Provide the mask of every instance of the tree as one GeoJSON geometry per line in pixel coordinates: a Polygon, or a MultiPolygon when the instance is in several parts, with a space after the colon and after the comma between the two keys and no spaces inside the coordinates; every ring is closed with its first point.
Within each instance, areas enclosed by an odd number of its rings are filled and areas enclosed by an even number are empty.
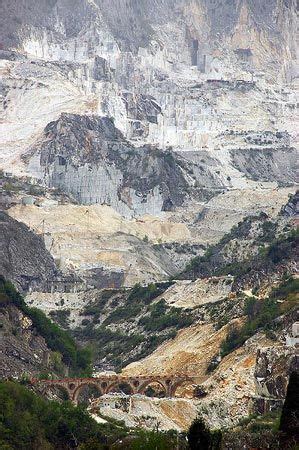
{"type": "Polygon", "coordinates": [[[245,305],[244,311],[246,315],[247,315],[249,319],[253,319],[255,317],[257,310],[257,300],[253,297],[251,297],[246,300],[245,305]]]}
{"type": "Polygon", "coordinates": [[[221,439],[221,432],[217,431],[211,432],[207,427],[203,419],[198,417],[191,425],[188,432],[187,436],[189,445],[191,450],[215,450],[220,449],[221,439]]]}
{"type": "Polygon", "coordinates": [[[299,444],[299,374],[296,372],[292,372],[290,376],[287,391],[286,398],[283,406],[279,430],[280,430],[281,434],[280,444],[282,445],[282,448],[295,448],[296,444],[299,444]]]}

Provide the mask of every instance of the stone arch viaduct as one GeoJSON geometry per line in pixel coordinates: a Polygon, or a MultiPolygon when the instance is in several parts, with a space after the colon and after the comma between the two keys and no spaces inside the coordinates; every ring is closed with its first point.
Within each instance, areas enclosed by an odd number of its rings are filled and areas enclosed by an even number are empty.
{"type": "Polygon", "coordinates": [[[66,393],[69,400],[76,404],[78,403],[78,398],[83,387],[88,386],[95,387],[100,396],[112,392],[122,392],[125,386],[130,395],[139,394],[146,394],[146,390],[152,383],[156,383],[160,385],[165,397],[174,397],[178,388],[186,383],[192,384],[196,383],[196,378],[192,378],[188,376],[181,375],[173,376],[135,376],[113,375],[104,375],[97,378],[73,378],[46,380],[31,379],[31,383],[36,386],[44,394],[53,388],[57,388],[61,389],[66,393]]]}

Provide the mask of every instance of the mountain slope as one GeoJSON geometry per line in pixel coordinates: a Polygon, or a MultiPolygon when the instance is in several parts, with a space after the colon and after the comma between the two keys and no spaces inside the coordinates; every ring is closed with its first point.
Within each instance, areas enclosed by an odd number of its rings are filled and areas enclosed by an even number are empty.
{"type": "MultiPolygon", "coordinates": [[[[95,351],[95,370],[112,369],[136,374],[161,372],[171,375],[182,372],[197,376],[193,384],[182,386],[179,393],[190,398],[194,392],[198,399],[136,400],[133,417],[126,410],[126,401],[120,402],[124,410],[107,409],[129,423],[152,427],[162,416],[163,427],[187,428],[190,419],[201,412],[214,427],[235,425],[242,416],[281,407],[294,354],[293,339],[298,306],[296,268],[298,234],[294,231],[297,196],[287,200],[295,192],[298,138],[296,53],[296,0],[157,0],[149,1],[99,0],[2,0],[0,23],[0,203],[8,211],[0,216],[2,234],[0,270],[24,292],[23,315],[5,300],[2,315],[9,338],[4,353],[10,344],[21,347],[24,338],[29,359],[33,356],[34,332],[48,338],[49,349],[61,351],[62,359],[76,374],[89,363],[89,352],[84,353],[35,308],[39,308],[72,334],[79,344],[91,344],[95,351]],[[33,321],[15,337],[15,326],[28,321],[25,315],[33,321]],[[188,414],[178,412],[185,404],[188,414]]],[[[38,341],[38,367],[42,366],[43,341],[38,341]]],[[[21,362],[12,371],[24,370],[21,362]]]]}

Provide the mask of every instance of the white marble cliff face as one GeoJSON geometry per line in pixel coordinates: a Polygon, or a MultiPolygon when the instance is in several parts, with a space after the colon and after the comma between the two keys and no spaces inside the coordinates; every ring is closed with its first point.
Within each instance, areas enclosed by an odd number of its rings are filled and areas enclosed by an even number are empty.
{"type": "Polygon", "coordinates": [[[17,20],[9,19],[3,28],[4,49],[1,53],[2,96],[0,165],[17,173],[28,172],[55,186],[62,187],[83,203],[108,203],[124,214],[160,213],[163,208],[163,198],[160,193],[163,180],[153,186],[142,199],[132,184],[127,186],[125,203],[118,192],[124,172],[113,165],[107,167],[100,162],[91,167],[82,159],[80,167],[70,164],[62,169],[55,164],[42,166],[39,159],[45,139],[43,130],[49,122],[57,120],[62,113],[113,117],[116,126],[133,147],[149,145],[165,150],[170,147],[191,162],[196,176],[184,172],[189,187],[230,188],[253,188],[262,183],[293,183],[296,136],[294,78],[295,1],[273,0],[264,3],[254,0],[224,2],[163,0],[149,3],[142,0],[138,6],[126,5],[125,1],[87,0],[82,2],[65,0],[46,2],[26,1],[10,6],[10,17],[15,11],[17,20]]]}

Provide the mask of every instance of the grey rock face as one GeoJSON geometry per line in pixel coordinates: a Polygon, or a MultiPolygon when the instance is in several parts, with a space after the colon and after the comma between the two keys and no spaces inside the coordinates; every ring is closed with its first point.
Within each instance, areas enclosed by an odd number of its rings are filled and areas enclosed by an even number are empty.
{"type": "Polygon", "coordinates": [[[102,268],[93,268],[95,269],[86,270],[84,274],[84,278],[87,285],[97,289],[115,288],[119,288],[123,285],[124,279],[124,272],[120,270],[117,271],[109,270],[102,268]]]}
{"type": "Polygon", "coordinates": [[[0,309],[0,318],[1,322],[0,337],[0,356],[1,360],[0,369],[0,378],[20,377],[23,375],[35,375],[39,373],[50,369],[49,361],[51,352],[47,346],[45,340],[37,334],[30,319],[23,314],[19,309],[13,306],[0,309]]]}
{"type": "Polygon", "coordinates": [[[296,182],[296,170],[297,152],[295,148],[285,147],[274,149],[265,149],[255,148],[243,150],[231,150],[232,159],[233,165],[250,179],[264,181],[277,181],[279,184],[284,185],[288,183],[292,184],[296,182]]]}
{"type": "Polygon", "coordinates": [[[5,213],[0,211],[0,274],[14,283],[17,288],[22,291],[27,291],[30,289],[40,290],[45,286],[48,280],[55,278],[58,272],[52,257],[46,249],[42,238],[36,235],[25,225],[13,219],[5,213]]]}
{"type": "MultiPolygon", "coordinates": [[[[196,164],[171,151],[163,151],[151,146],[135,147],[125,139],[121,132],[114,125],[113,120],[96,116],[84,116],[63,114],[59,120],[51,123],[46,127],[43,141],[36,150],[40,151],[40,165],[46,181],[49,186],[59,188],[75,197],[82,204],[105,203],[113,206],[116,210],[125,215],[144,214],[158,214],[162,211],[168,211],[177,206],[181,206],[188,197],[197,195],[196,184],[196,164]]],[[[213,187],[221,188],[221,182],[215,177],[213,187]]]]}
{"type": "Polygon", "coordinates": [[[299,191],[295,191],[297,192],[292,196],[290,198],[287,204],[282,208],[281,213],[284,216],[288,217],[292,217],[296,218],[298,216],[299,210],[299,191]]]}
{"type": "Polygon", "coordinates": [[[260,396],[278,399],[283,399],[285,398],[288,381],[289,376],[292,370],[297,369],[294,367],[295,355],[294,348],[282,347],[270,347],[258,351],[255,373],[255,377],[257,381],[257,391],[260,396]]]}
{"type": "MultiPolygon", "coordinates": [[[[63,36],[69,38],[76,36],[92,23],[99,13],[104,20],[107,26],[118,42],[124,49],[133,51],[140,47],[146,47],[154,36],[156,27],[166,25],[168,21],[181,20],[188,15],[188,6],[190,16],[195,6],[190,4],[190,0],[154,0],[150,2],[143,0],[136,2],[126,2],[122,0],[97,0],[93,2],[76,0],[3,0],[1,28],[5,39],[4,43],[15,44],[19,42],[20,34],[28,32],[28,27],[44,27],[57,38],[63,36]],[[57,24],[57,16],[62,20],[63,27],[59,28],[57,24]]],[[[259,19],[256,25],[259,30],[266,30],[277,43],[285,30],[282,26],[278,29],[276,19],[282,13],[291,15],[295,8],[296,4],[294,0],[289,0],[282,2],[275,0],[264,2],[257,0],[247,0],[243,3],[236,0],[199,0],[196,6],[200,9],[204,10],[210,29],[205,25],[205,31],[209,30],[212,36],[230,35],[236,25],[242,8],[247,8],[250,17],[259,19]]],[[[194,23],[191,19],[188,24],[186,35],[194,30],[194,23]]]]}
{"type": "Polygon", "coordinates": [[[254,376],[257,395],[253,402],[254,408],[260,414],[282,407],[286,395],[290,374],[294,371],[298,372],[299,368],[299,362],[298,353],[296,347],[286,345],[286,336],[290,335],[293,323],[297,321],[298,314],[295,308],[277,319],[273,328],[274,331],[273,336],[279,339],[279,345],[275,345],[258,349],[257,354],[254,376]]]}
{"type": "Polygon", "coordinates": [[[96,56],[94,62],[93,74],[93,78],[98,81],[111,81],[112,77],[112,74],[109,66],[107,60],[98,56],[96,56]]]}
{"type": "Polygon", "coordinates": [[[129,118],[139,121],[146,119],[148,122],[157,124],[158,120],[157,118],[161,111],[161,107],[158,105],[153,97],[148,95],[134,95],[128,92],[124,92],[123,97],[125,102],[127,113],[129,118]]]}
{"type": "MultiPolygon", "coordinates": [[[[3,142],[3,161],[11,153],[24,154],[29,150],[27,144],[36,141],[46,124],[57,119],[62,112],[67,112],[114,117],[115,125],[139,152],[147,145],[186,153],[196,176],[181,167],[190,190],[196,184],[213,189],[221,187],[240,188],[251,186],[247,181],[277,181],[289,184],[293,179],[293,142],[296,138],[292,119],[295,103],[292,91],[281,84],[294,78],[293,72],[295,32],[295,1],[221,0],[161,0],[130,2],[122,0],[53,0],[49,1],[25,0],[13,1],[3,0],[0,22],[2,55],[9,63],[6,72],[3,99],[5,103],[4,124],[9,139],[3,142]],[[196,166],[194,152],[207,151],[213,161],[212,168],[201,164],[196,166]],[[18,128],[11,125],[11,117],[16,116],[16,109],[24,124],[18,128]],[[39,108],[27,106],[30,101],[47,110],[39,114],[39,108]],[[49,99],[49,109],[44,108],[45,98],[49,99]],[[255,156],[261,152],[261,161],[255,156]],[[17,60],[20,54],[25,60],[17,60]]],[[[94,166],[92,176],[88,177],[89,168],[84,165],[88,158],[84,155],[86,160],[77,172],[68,167],[68,173],[55,175],[54,185],[65,186],[81,203],[106,202],[117,206],[117,210],[125,214],[158,212],[171,206],[166,194],[158,189],[140,202],[138,190],[125,194],[135,206],[129,206],[122,194],[115,195],[124,172],[114,165],[100,169],[94,166]],[[104,190],[100,195],[94,191],[104,190]]],[[[147,172],[140,175],[146,179],[147,172]]],[[[85,126],[82,119],[80,129],[85,126]]]]}

